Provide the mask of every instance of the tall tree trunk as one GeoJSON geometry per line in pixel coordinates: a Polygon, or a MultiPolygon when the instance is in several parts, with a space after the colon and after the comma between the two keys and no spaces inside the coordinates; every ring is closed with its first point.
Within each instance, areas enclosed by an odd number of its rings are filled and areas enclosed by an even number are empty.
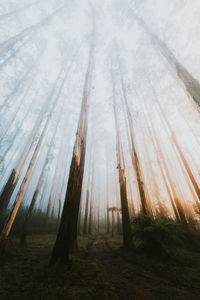
{"type": "Polygon", "coordinates": [[[112,237],[114,237],[114,228],[115,224],[114,215],[114,210],[113,209],[111,210],[112,216],[112,235],[111,233],[112,237]]]}
{"type": "Polygon", "coordinates": [[[34,208],[40,188],[42,183],[42,179],[44,176],[49,160],[49,156],[52,149],[55,137],[58,127],[60,120],[57,123],[52,136],[51,138],[51,142],[47,152],[45,161],[37,184],[36,189],[32,198],[23,226],[23,230],[21,235],[20,242],[21,246],[26,245],[27,232],[28,228],[28,224],[34,208]]]}
{"type": "Polygon", "coordinates": [[[121,199],[122,219],[123,240],[123,246],[126,248],[130,247],[132,240],[129,211],[128,207],[127,190],[126,184],[125,167],[123,152],[121,142],[120,131],[117,107],[115,96],[115,90],[114,81],[113,84],[113,88],[114,108],[114,114],[116,130],[116,134],[117,144],[116,143],[117,150],[117,159],[119,176],[120,194],[121,199]]]}
{"type": "MultiPolygon", "coordinates": [[[[52,117],[52,113],[55,109],[58,103],[60,95],[61,92],[68,73],[66,72],[64,77],[60,85],[58,92],[51,108],[50,114],[48,116],[45,124],[35,149],[28,167],[27,171],[17,195],[7,222],[6,223],[1,236],[1,242],[3,246],[5,240],[8,236],[12,227],[14,221],[18,210],[22,201],[24,193],[29,182],[30,177],[32,173],[33,168],[37,159],[38,154],[44,139],[47,132],[48,127],[52,117]]],[[[20,167],[18,164],[19,171],[17,172],[21,171],[23,164],[22,163],[20,167]]],[[[21,163],[23,162],[24,164],[24,156],[21,161],[21,163]]],[[[31,144],[33,143],[33,139],[31,139],[31,144]]],[[[19,178],[15,178],[15,182],[17,179],[19,178]]],[[[16,184],[13,184],[13,188],[14,186],[16,184]]],[[[26,156],[28,155],[25,152],[26,156]]],[[[36,128],[37,130],[37,125],[36,128]]],[[[30,149],[25,149],[28,150],[30,149]]]]}
{"type": "Polygon", "coordinates": [[[80,235],[81,235],[81,227],[82,223],[81,225],[82,219],[82,201],[80,202],[79,213],[77,227],[77,234],[80,235]]]}
{"type": "Polygon", "coordinates": [[[127,99],[126,92],[122,76],[121,71],[120,69],[121,88],[122,87],[123,98],[126,110],[126,115],[127,115],[130,133],[131,141],[131,147],[132,153],[130,153],[131,155],[133,167],[135,171],[136,175],[139,192],[141,204],[142,212],[145,214],[149,213],[148,212],[148,206],[144,188],[144,181],[143,183],[141,168],[140,163],[136,149],[135,144],[135,136],[133,130],[134,126],[133,128],[132,116],[131,115],[130,110],[127,99]]]}
{"type": "MultiPolygon", "coordinates": [[[[186,218],[181,204],[179,200],[178,199],[173,180],[171,178],[167,163],[160,146],[160,143],[155,133],[155,130],[154,125],[150,117],[148,117],[152,130],[149,129],[150,137],[151,135],[152,143],[153,145],[155,150],[158,163],[167,191],[168,192],[172,207],[177,221],[181,221],[185,226],[187,223],[186,218]],[[164,166],[164,171],[162,166],[162,165],[164,166]],[[160,160],[161,157],[161,162],[160,160]]],[[[146,109],[144,106],[145,114],[146,116],[147,114],[146,109]]],[[[146,126],[149,128],[148,125],[146,126]]]]}
{"type": "Polygon", "coordinates": [[[56,226],[56,231],[58,228],[60,219],[61,209],[61,201],[59,198],[58,205],[58,212],[56,226]]]}
{"type": "Polygon", "coordinates": [[[61,69],[56,80],[55,84],[52,89],[49,96],[46,100],[38,117],[31,133],[29,137],[26,145],[23,152],[20,156],[18,164],[12,171],[8,180],[0,194],[0,204],[4,208],[0,212],[0,221],[3,215],[4,215],[15,187],[16,187],[18,181],[22,170],[28,156],[30,150],[33,146],[35,138],[39,130],[43,120],[46,112],[48,111],[49,113],[46,120],[45,119],[45,124],[42,132],[43,138],[46,131],[54,110],[57,104],[64,84],[68,74],[72,65],[72,61],[69,66],[69,67],[61,69]],[[57,91],[56,92],[56,87],[60,84],[57,91]],[[61,77],[63,72],[64,74],[62,80],[61,77]],[[61,78],[61,84],[59,82],[61,78]],[[15,176],[12,175],[15,173],[15,176]]]}
{"type": "MultiPolygon", "coordinates": [[[[88,234],[92,235],[90,234],[92,234],[93,218],[93,199],[94,189],[93,174],[92,172],[91,188],[90,206],[89,213],[88,228],[88,234]]],[[[93,170],[94,172],[94,169],[93,170]]]]}
{"type": "Polygon", "coordinates": [[[107,180],[106,184],[107,182],[106,192],[107,202],[106,200],[107,205],[107,209],[106,211],[107,217],[106,215],[107,219],[107,234],[111,233],[110,232],[110,225],[109,210],[109,184],[108,169],[108,163],[107,165],[107,169],[106,176],[107,174],[106,178],[107,180]]]}
{"type": "Polygon", "coordinates": [[[169,64],[172,69],[184,85],[187,91],[193,99],[198,106],[200,106],[200,85],[199,81],[194,78],[191,74],[178,60],[173,53],[169,48],[166,43],[161,40],[153,33],[150,30],[141,18],[140,18],[134,14],[134,16],[138,23],[140,24],[150,37],[154,46],[159,50],[162,55],[166,60],[169,64]]]}
{"type": "Polygon", "coordinates": [[[3,226],[5,219],[6,210],[8,206],[10,198],[7,196],[9,195],[13,192],[14,188],[13,183],[15,179],[16,175],[16,173],[15,169],[13,169],[9,178],[3,190],[3,191],[0,196],[0,229],[2,232],[3,226]]]}
{"type": "MultiPolygon", "coordinates": [[[[150,173],[150,176],[152,183],[150,184],[151,188],[151,192],[154,200],[154,198],[155,198],[158,205],[159,210],[159,214],[163,216],[164,218],[165,214],[165,211],[163,206],[160,200],[160,198],[159,187],[156,179],[156,175],[153,169],[151,159],[149,155],[148,146],[148,145],[145,138],[143,140],[144,145],[143,145],[145,153],[146,158],[146,162],[145,164],[147,167],[150,173]]],[[[142,128],[142,132],[143,136],[147,135],[144,133],[146,133],[144,128],[142,128]]],[[[152,208],[155,209],[155,207],[152,208]]]]}
{"type": "Polygon", "coordinates": [[[196,193],[199,200],[200,202],[200,189],[198,184],[192,172],[180,146],[179,145],[178,141],[172,128],[170,124],[166,118],[160,105],[159,105],[161,112],[166,124],[168,129],[171,134],[172,139],[176,148],[178,153],[179,153],[181,160],[190,179],[196,193]]]}
{"type": "Polygon", "coordinates": [[[25,220],[23,224],[23,231],[20,238],[20,245],[23,246],[27,244],[27,235],[28,223],[30,218],[35,205],[35,204],[39,190],[37,189],[36,189],[32,198],[30,205],[28,209],[28,211],[26,215],[25,220]]]}
{"type": "Polygon", "coordinates": [[[118,208],[117,215],[117,230],[118,234],[121,234],[121,227],[120,216],[120,212],[118,208]]]}
{"type": "Polygon", "coordinates": [[[87,189],[86,201],[85,208],[85,213],[83,227],[83,234],[85,235],[87,234],[88,220],[88,211],[89,197],[89,190],[87,189]]]}
{"type": "Polygon", "coordinates": [[[81,195],[83,178],[85,162],[85,157],[87,134],[87,106],[89,93],[91,72],[92,56],[93,47],[91,47],[88,68],[86,75],[84,87],[82,104],[79,121],[76,139],[74,147],[69,176],[67,188],[63,210],[59,228],[56,241],[53,249],[51,259],[51,263],[60,263],[69,264],[69,250],[77,250],[77,227],[81,195]]]}
{"type": "Polygon", "coordinates": [[[5,240],[8,236],[12,227],[14,221],[19,208],[22,200],[23,198],[24,193],[29,182],[30,177],[34,166],[37,159],[38,153],[39,151],[45,135],[48,124],[48,121],[46,125],[44,128],[41,136],[39,140],[33,155],[29,164],[29,166],[18,193],[12,208],[11,212],[4,228],[1,235],[1,239],[0,243],[4,244],[5,240]]]}
{"type": "Polygon", "coordinates": [[[99,206],[98,204],[97,211],[97,231],[99,234],[100,230],[100,215],[99,206]]]}
{"type": "Polygon", "coordinates": [[[25,162],[29,154],[29,152],[33,145],[36,136],[41,125],[42,121],[44,117],[44,113],[47,109],[49,101],[49,97],[45,102],[41,112],[40,112],[30,136],[29,135],[28,141],[24,149],[24,150],[19,159],[18,165],[14,168],[3,189],[1,192],[0,199],[0,206],[2,205],[4,209],[0,211],[0,218],[1,220],[2,214],[5,214],[5,210],[6,210],[13,192],[16,186],[25,162]],[[12,175],[15,173],[15,176],[12,175]]]}

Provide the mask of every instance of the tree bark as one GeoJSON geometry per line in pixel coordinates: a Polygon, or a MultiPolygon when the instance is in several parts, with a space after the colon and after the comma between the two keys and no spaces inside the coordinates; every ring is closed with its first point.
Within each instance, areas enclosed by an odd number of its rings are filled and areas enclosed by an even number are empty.
{"type": "Polygon", "coordinates": [[[113,88],[114,108],[114,114],[116,130],[116,137],[117,143],[116,143],[118,170],[119,175],[120,195],[121,199],[122,219],[123,240],[123,245],[125,248],[129,248],[132,242],[132,236],[131,232],[130,219],[128,206],[127,191],[126,183],[125,168],[123,152],[121,142],[120,131],[118,115],[116,105],[117,107],[115,96],[115,90],[114,81],[113,83],[113,88]]]}
{"type": "Polygon", "coordinates": [[[85,211],[84,221],[83,228],[83,234],[86,235],[88,231],[87,232],[88,227],[87,229],[88,225],[88,211],[89,197],[89,191],[87,190],[86,200],[85,211]]]}
{"type": "Polygon", "coordinates": [[[93,47],[91,47],[88,67],[86,75],[84,87],[82,104],[79,121],[76,139],[74,147],[69,176],[67,188],[63,210],[59,228],[56,241],[53,249],[50,263],[69,264],[69,250],[76,251],[77,247],[77,226],[78,220],[81,195],[85,161],[85,157],[87,134],[87,107],[90,82],[92,58],[91,55],[92,55],[93,47]]]}
{"type": "Polygon", "coordinates": [[[120,70],[120,75],[123,98],[126,110],[126,115],[127,115],[130,133],[131,141],[131,147],[132,153],[130,153],[131,155],[133,167],[135,171],[136,175],[137,181],[140,197],[142,211],[144,214],[148,214],[148,206],[144,188],[144,181],[143,183],[141,168],[140,163],[136,149],[135,144],[135,138],[133,130],[134,126],[133,128],[132,116],[131,115],[130,110],[127,99],[126,92],[122,76],[121,72],[121,68],[120,70]]]}

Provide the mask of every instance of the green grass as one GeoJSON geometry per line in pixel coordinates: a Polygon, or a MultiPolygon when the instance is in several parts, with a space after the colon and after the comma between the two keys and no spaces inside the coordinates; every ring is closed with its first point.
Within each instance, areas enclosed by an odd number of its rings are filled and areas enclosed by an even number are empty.
{"type": "Polygon", "coordinates": [[[85,299],[115,299],[115,294],[111,286],[106,283],[96,263],[90,258],[87,250],[94,238],[94,236],[79,237],[80,252],[75,256],[71,256],[72,266],[69,268],[65,266],[61,267],[49,267],[48,265],[55,237],[54,235],[44,235],[40,236],[32,236],[28,238],[28,248],[20,248],[18,239],[10,239],[6,252],[0,259],[0,299],[5,300],[16,300],[20,299],[39,300],[74,299],[72,300],[85,299]]]}
{"type": "Polygon", "coordinates": [[[137,265],[139,269],[149,271],[155,274],[172,282],[176,286],[180,285],[190,289],[200,288],[200,253],[199,249],[183,247],[176,248],[175,253],[176,253],[174,258],[163,259],[158,256],[149,255],[146,253],[140,253],[132,248],[129,252],[122,249],[122,236],[116,234],[113,238],[109,235],[104,235],[110,248],[119,255],[132,264],[137,265]]]}
{"type": "Polygon", "coordinates": [[[115,234],[113,238],[110,234],[105,234],[104,236],[107,242],[107,243],[112,250],[115,251],[119,252],[120,248],[121,249],[123,241],[123,239],[122,235],[116,234],[115,234]]]}

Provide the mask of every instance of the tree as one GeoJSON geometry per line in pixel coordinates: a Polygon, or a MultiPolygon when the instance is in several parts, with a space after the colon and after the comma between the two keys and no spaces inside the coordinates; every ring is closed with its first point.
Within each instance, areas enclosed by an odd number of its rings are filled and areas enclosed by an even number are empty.
{"type": "Polygon", "coordinates": [[[88,228],[88,234],[92,234],[93,217],[93,204],[94,188],[94,166],[93,166],[91,178],[91,189],[90,204],[89,213],[88,228]]]}
{"type": "Polygon", "coordinates": [[[107,211],[106,209],[107,217],[107,232],[109,235],[110,231],[110,223],[109,208],[109,184],[108,169],[108,162],[107,164],[107,168],[106,177],[107,181],[106,182],[107,186],[106,189],[107,205],[107,211]]]}
{"type": "MultiPolygon", "coordinates": [[[[51,114],[53,107],[54,109],[55,98],[54,100],[55,87],[56,87],[61,75],[63,71],[63,68],[62,68],[51,91],[49,96],[46,99],[38,116],[34,126],[29,136],[25,146],[22,153],[20,153],[19,158],[17,162],[15,162],[16,166],[14,166],[6,183],[1,192],[0,197],[0,221],[4,215],[9,203],[11,197],[14,190],[16,186],[29,153],[32,148],[34,144],[34,142],[46,113],[47,112],[49,111],[49,115],[46,120],[46,124],[47,124],[51,114]]],[[[48,128],[46,127],[45,131],[48,128]]]]}
{"type": "MultiPolygon", "coordinates": [[[[48,115],[35,149],[30,161],[29,164],[28,168],[17,195],[9,216],[7,220],[1,235],[1,244],[4,246],[5,241],[9,234],[16,216],[18,210],[21,204],[25,190],[26,190],[33,168],[37,159],[38,154],[46,134],[48,129],[48,127],[52,118],[52,114],[55,110],[58,104],[61,92],[66,79],[68,74],[68,68],[64,71],[64,75],[61,81],[58,89],[55,94],[55,96],[53,92],[51,95],[53,99],[52,104],[50,100],[51,107],[48,115]]],[[[14,183],[10,182],[9,183],[11,187],[9,191],[9,197],[10,197],[18,179],[16,172],[15,175],[15,179],[14,183]]],[[[40,123],[35,125],[37,130],[39,126],[42,121],[43,114],[41,113],[39,116],[40,123]]],[[[31,135],[31,139],[29,145],[31,146],[33,142],[33,138],[31,135]]],[[[8,195],[6,195],[5,199],[2,200],[6,200],[8,205],[8,195]]],[[[21,172],[22,166],[24,165],[20,164],[22,165],[18,166],[20,172],[21,172]]],[[[30,148],[28,148],[25,153],[25,158],[28,154],[27,153],[30,148]]],[[[24,153],[21,160],[24,164],[24,153]]],[[[57,79],[58,80],[60,76],[60,73],[57,79]]],[[[37,132],[34,132],[34,137],[36,133],[37,132]]]]}
{"type": "Polygon", "coordinates": [[[71,250],[75,251],[77,248],[77,227],[82,187],[83,178],[85,162],[85,158],[87,135],[88,109],[88,99],[90,88],[90,82],[92,62],[93,44],[92,44],[89,55],[89,61],[85,79],[82,102],[76,138],[74,146],[73,154],[70,169],[67,188],[66,192],[64,205],[59,228],[55,244],[53,248],[51,259],[50,263],[69,264],[69,251],[71,250]]]}
{"type": "Polygon", "coordinates": [[[63,9],[63,5],[62,7],[58,9],[52,13],[44,19],[36,24],[26,28],[16,35],[10,38],[6,41],[1,44],[0,47],[0,58],[6,53],[12,49],[19,41],[22,42],[23,42],[23,40],[27,38],[32,34],[36,33],[38,29],[39,29],[44,25],[53,17],[63,9]]]}
{"type": "Polygon", "coordinates": [[[126,113],[125,118],[127,117],[128,121],[130,135],[131,141],[130,149],[131,149],[130,153],[131,155],[133,167],[135,171],[136,175],[137,181],[140,197],[142,212],[145,214],[149,213],[148,212],[148,206],[144,188],[144,183],[142,177],[142,173],[140,163],[135,145],[135,137],[133,129],[133,123],[131,114],[127,98],[126,93],[125,87],[122,76],[121,69],[119,69],[120,71],[121,86],[123,95],[123,99],[125,106],[126,113]]]}
{"type": "Polygon", "coordinates": [[[87,187],[86,197],[85,212],[83,227],[83,234],[87,234],[88,218],[88,213],[89,197],[89,191],[87,187]]]}
{"type": "MultiPolygon", "coordinates": [[[[166,130],[169,132],[171,139],[172,137],[173,144],[175,147],[175,153],[177,157],[178,158],[177,154],[178,153],[182,163],[181,167],[184,166],[185,170],[188,175],[188,176],[190,179],[197,196],[199,201],[200,201],[200,189],[198,184],[193,174],[187,161],[179,144],[173,129],[172,128],[169,122],[166,117],[162,107],[156,96],[155,90],[154,89],[152,85],[151,85],[152,89],[153,90],[155,99],[162,117],[164,121],[166,126],[165,129],[166,130]],[[177,150],[177,153],[176,152],[177,150]]],[[[151,83],[150,79],[149,81],[150,85],[151,83]]],[[[190,183],[189,186],[190,188],[190,183]]],[[[194,198],[196,198],[195,196],[194,198]]],[[[193,192],[192,193],[193,195],[193,192]]]]}
{"type": "Polygon", "coordinates": [[[123,246],[126,248],[130,247],[130,245],[132,241],[131,229],[130,224],[130,219],[128,206],[127,191],[126,182],[125,169],[125,165],[123,151],[121,141],[119,122],[118,116],[116,98],[114,81],[113,83],[113,89],[114,113],[116,132],[116,137],[117,141],[116,144],[118,169],[119,178],[120,192],[121,201],[122,217],[123,242],[123,246]]]}
{"type": "Polygon", "coordinates": [[[54,85],[45,101],[39,114],[36,121],[31,133],[25,146],[22,153],[21,153],[18,161],[16,165],[13,169],[6,183],[1,192],[0,197],[0,222],[3,217],[7,208],[12,194],[16,186],[27,158],[34,144],[36,138],[46,114],[47,115],[43,129],[38,142],[41,146],[42,141],[44,138],[50,121],[52,117],[52,114],[56,107],[58,103],[60,95],[67,77],[70,71],[75,57],[76,57],[79,47],[75,52],[69,65],[70,66],[66,65],[66,58],[64,62],[64,67],[62,67],[58,75],[54,85]],[[41,138],[41,143],[39,142],[41,138]]]}
{"type": "Polygon", "coordinates": [[[115,222],[114,213],[118,214],[117,215],[117,230],[119,234],[120,232],[120,221],[119,217],[120,209],[118,207],[114,206],[113,207],[109,207],[108,209],[108,213],[111,212],[112,212],[112,226],[111,230],[112,228],[111,233],[112,237],[114,237],[114,232],[115,222]]]}
{"type": "MultiPolygon", "coordinates": [[[[55,137],[58,127],[60,120],[60,118],[57,122],[56,126],[55,126],[53,134],[51,138],[51,142],[47,152],[45,161],[40,174],[36,188],[34,193],[30,204],[27,212],[23,226],[23,230],[20,239],[20,244],[23,245],[21,246],[26,245],[26,241],[27,235],[28,225],[30,218],[35,206],[38,194],[39,193],[42,182],[42,180],[45,174],[45,172],[49,162],[49,156],[51,152],[54,142],[55,137]]],[[[60,199],[59,201],[59,211],[60,209],[60,199]]],[[[59,221],[59,214],[58,212],[58,218],[57,218],[59,221]]]]}
{"type": "Polygon", "coordinates": [[[178,60],[170,49],[165,42],[160,39],[153,33],[152,33],[143,20],[136,15],[134,13],[134,17],[137,21],[147,33],[150,37],[155,48],[158,49],[161,54],[166,60],[169,64],[171,68],[175,73],[180,80],[184,85],[187,91],[198,106],[200,106],[200,85],[199,81],[194,78],[191,74],[178,60]]]}
{"type": "Polygon", "coordinates": [[[144,107],[143,105],[145,114],[144,114],[146,122],[147,122],[147,127],[151,138],[152,139],[152,143],[154,147],[157,159],[158,165],[160,169],[166,188],[169,196],[174,213],[177,220],[177,221],[181,221],[186,226],[187,222],[183,208],[177,196],[175,185],[171,177],[171,176],[166,159],[166,158],[162,151],[160,146],[160,142],[158,137],[155,133],[155,128],[153,123],[152,120],[147,112],[145,105],[144,107]],[[148,126],[148,125],[149,120],[150,126],[148,126]],[[148,120],[147,119],[147,115],[148,115],[148,120]]]}

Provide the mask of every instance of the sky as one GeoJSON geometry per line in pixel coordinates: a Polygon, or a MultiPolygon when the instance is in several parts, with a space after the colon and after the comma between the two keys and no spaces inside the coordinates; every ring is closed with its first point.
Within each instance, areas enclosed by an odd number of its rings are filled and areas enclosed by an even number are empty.
{"type": "MultiPolygon", "coordinates": [[[[135,14],[143,20],[149,29],[167,44],[177,58],[190,72],[195,78],[199,80],[200,58],[199,20],[200,4],[198,0],[103,0],[86,1],[56,0],[29,1],[25,0],[1,0],[0,7],[0,156],[0,189],[4,186],[10,172],[16,165],[45,102],[50,103],[54,84],[58,88],[67,72],[63,87],[59,96],[59,100],[50,122],[47,133],[38,155],[28,186],[24,195],[23,204],[28,206],[34,193],[47,153],[49,157],[47,167],[44,172],[37,202],[37,206],[45,210],[51,193],[55,203],[55,212],[58,208],[58,201],[60,196],[63,204],[82,99],[84,80],[87,68],[91,43],[94,42],[93,65],[91,76],[91,86],[88,97],[88,109],[89,115],[86,164],[82,194],[82,209],[84,209],[88,177],[91,172],[90,161],[91,155],[94,172],[94,204],[104,216],[109,198],[109,206],[119,206],[119,192],[116,150],[116,132],[113,105],[115,97],[120,121],[120,131],[125,159],[125,164],[129,202],[133,201],[137,210],[139,210],[139,199],[136,181],[128,146],[128,140],[122,102],[121,103],[122,92],[119,78],[118,65],[121,68],[134,127],[136,149],[140,160],[145,187],[153,205],[156,206],[154,177],[158,185],[160,198],[172,214],[169,201],[159,168],[155,151],[152,144],[145,118],[144,106],[147,114],[152,120],[170,171],[171,177],[183,204],[192,208],[194,200],[184,172],[176,153],[170,136],[158,107],[159,102],[172,128],[195,177],[199,182],[200,125],[198,108],[186,91],[182,83],[158,51],[147,33],[136,20],[135,14]],[[6,45],[11,45],[15,36],[20,37],[9,50],[2,52],[6,45]],[[56,130],[50,152],[48,152],[54,130],[56,130]],[[30,32],[24,36],[18,36],[28,28],[30,32]],[[113,83],[115,87],[115,96],[113,95],[113,83]]],[[[25,164],[19,181],[10,202],[14,201],[26,172],[38,139],[38,135],[25,164]]],[[[40,132],[49,113],[49,107],[44,113],[44,119],[40,132]]]]}

